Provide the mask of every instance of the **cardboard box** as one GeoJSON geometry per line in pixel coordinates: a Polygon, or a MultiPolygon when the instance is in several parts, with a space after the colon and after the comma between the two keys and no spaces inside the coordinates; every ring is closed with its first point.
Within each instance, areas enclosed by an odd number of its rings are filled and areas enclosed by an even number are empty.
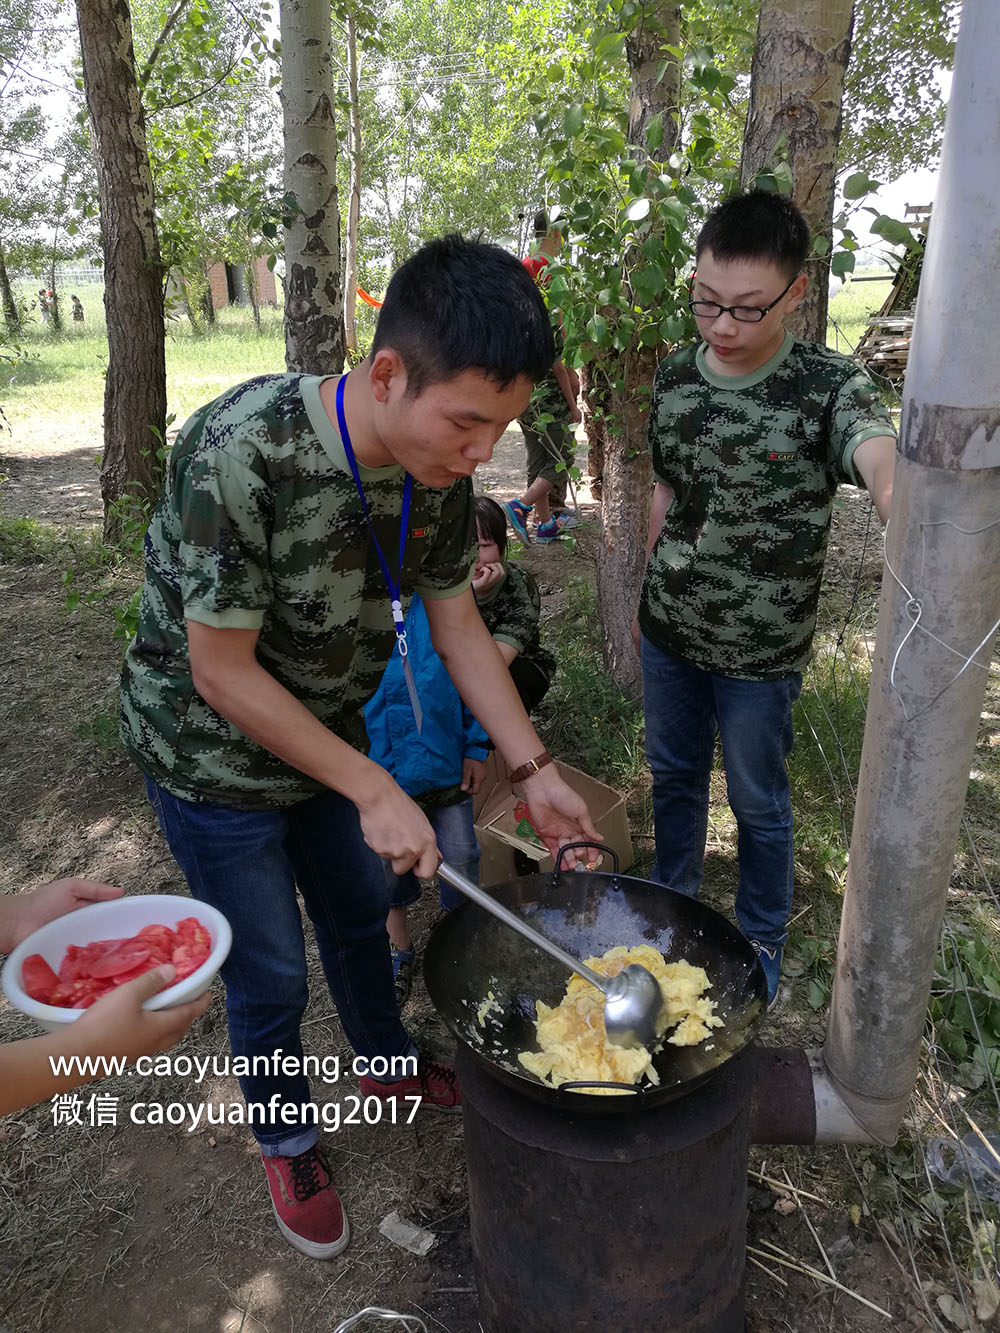
{"type": "MultiPolygon", "coordinates": [[[[474,802],[475,829],[481,848],[480,883],[486,887],[535,871],[552,870],[554,862],[530,825],[522,796],[510,786],[508,766],[496,752],[490,752],[483,784],[474,802]]],[[[633,859],[630,834],[624,799],[619,792],[560,761],[555,761],[559,774],[584,799],[604,843],[618,854],[620,871],[629,870],[633,859]]],[[[601,869],[610,870],[613,864],[607,856],[601,869]]]]}

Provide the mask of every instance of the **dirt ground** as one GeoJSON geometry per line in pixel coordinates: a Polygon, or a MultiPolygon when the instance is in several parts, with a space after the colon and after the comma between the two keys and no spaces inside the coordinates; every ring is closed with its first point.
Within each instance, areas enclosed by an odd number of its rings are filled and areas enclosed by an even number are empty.
{"type": "MultiPolygon", "coordinates": [[[[429,1330],[475,1333],[478,1323],[468,1224],[461,1118],[423,1113],[412,1126],[351,1124],[324,1138],[351,1223],[353,1242],[342,1257],[322,1265],[291,1251],[273,1225],[265,1183],[250,1132],[241,1126],[186,1128],[131,1123],[139,1105],[240,1101],[235,1080],[215,1077],[201,1084],[176,1074],[141,1080],[126,1076],[83,1092],[73,1122],[58,1124],[50,1104],[15,1115],[0,1124],[0,1333],[211,1330],[215,1333],[333,1330],[339,1321],[368,1304],[419,1314],[429,1330]],[[396,1248],[378,1232],[379,1222],[393,1210],[435,1233],[438,1242],[425,1259],[396,1248]]],[[[137,774],[113,742],[119,648],[109,637],[107,610],[84,604],[68,616],[58,561],[28,556],[0,566],[0,890],[11,893],[71,872],[111,880],[132,891],[184,891],[145,803],[137,774]]],[[[904,1264],[868,1222],[850,1215],[839,1150],[779,1150],[754,1156],[755,1169],[780,1180],[783,1168],[814,1201],[754,1180],[749,1214],[748,1327],[754,1333],[872,1330],[893,1324],[898,1333],[919,1333],[930,1326],[904,1264]],[[832,1286],[782,1265],[781,1258],[823,1270],[820,1242],[834,1266],[839,1284],[891,1314],[889,1319],[832,1286]]],[[[100,521],[95,438],[83,431],[57,439],[0,440],[0,471],[9,477],[1,497],[6,515],[41,518],[70,532],[100,521]]],[[[592,573],[597,506],[582,492],[586,527],[573,550],[535,547],[525,557],[542,587],[546,615],[555,614],[569,578],[592,573]]],[[[316,983],[305,1029],[307,1051],[350,1058],[325,989],[316,983]]],[[[510,433],[478,480],[501,499],[518,489],[524,465],[520,438],[510,433]]],[[[191,1055],[223,1055],[228,1049],[221,994],[180,1050],[191,1055]]],[[[445,1054],[449,1043],[419,981],[405,1018],[418,1040],[445,1054]]],[[[816,1021],[777,1015],[764,1033],[768,1043],[817,1042],[816,1021]]],[[[31,1025],[2,1001],[0,1033],[5,1041],[32,1034],[31,1025]]],[[[314,1091],[317,1100],[345,1100],[355,1087],[349,1075],[314,1091]]],[[[426,898],[415,918],[419,945],[436,915],[426,898]]],[[[522,1330],[560,1329],[558,1322],[526,1315],[522,1330]]],[[[865,514],[851,505],[846,522],[861,531],[865,514]]]]}

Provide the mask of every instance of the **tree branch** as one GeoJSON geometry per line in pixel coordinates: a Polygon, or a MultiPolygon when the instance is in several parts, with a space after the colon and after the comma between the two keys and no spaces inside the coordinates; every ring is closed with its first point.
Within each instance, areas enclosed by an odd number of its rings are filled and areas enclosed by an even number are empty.
{"type": "Polygon", "coordinates": [[[137,80],[140,92],[144,91],[151,75],[155,64],[170,34],[191,0],[177,0],[151,50],[144,67],[137,80]]]}

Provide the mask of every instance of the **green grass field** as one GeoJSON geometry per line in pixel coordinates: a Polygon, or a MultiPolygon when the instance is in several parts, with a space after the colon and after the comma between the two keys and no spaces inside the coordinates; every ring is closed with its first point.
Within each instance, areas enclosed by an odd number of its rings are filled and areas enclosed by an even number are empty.
{"type": "MultiPolygon", "coordinates": [[[[219,311],[214,329],[196,335],[185,318],[171,319],[167,326],[166,348],[168,409],[178,421],[230,385],[253,375],[285,368],[281,310],[269,307],[261,310],[262,326],[258,333],[248,309],[233,307],[219,311]]],[[[86,293],[87,320],[83,327],[69,323],[59,334],[31,319],[18,339],[26,354],[8,385],[0,381],[0,396],[5,405],[27,404],[54,417],[99,416],[103,397],[103,379],[107,364],[107,348],[100,289],[92,286],[86,293]]],[[[884,282],[846,283],[830,301],[828,344],[843,351],[852,350],[862,335],[872,312],[880,307],[889,289],[889,278],[884,282]]]]}
{"type": "MultiPolygon", "coordinates": [[[[258,333],[249,310],[233,307],[219,312],[214,329],[196,336],[186,319],[168,322],[166,341],[168,412],[179,421],[229,386],[260,373],[285,370],[281,311],[270,307],[261,309],[262,328],[258,333]]],[[[9,379],[0,375],[0,399],[8,410],[19,406],[57,421],[94,419],[99,427],[107,362],[107,344],[103,320],[89,318],[83,327],[71,325],[58,334],[35,323],[28,324],[19,339],[25,354],[9,379]]]]}
{"type": "Polygon", "coordinates": [[[831,347],[848,354],[856,348],[867,327],[871,315],[881,307],[889,293],[892,279],[888,272],[885,280],[877,282],[849,282],[841,286],[829,303],[827,344],[831,347]]]}

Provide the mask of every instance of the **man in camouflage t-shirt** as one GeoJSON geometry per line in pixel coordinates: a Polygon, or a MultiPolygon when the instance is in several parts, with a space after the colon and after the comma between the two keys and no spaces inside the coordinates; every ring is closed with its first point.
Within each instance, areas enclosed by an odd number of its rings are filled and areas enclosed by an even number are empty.
{"type": "Polygon", "coordinates": [[[840,481],[867,485],[883,523],[888,516],[895,454],[894,429],[871,381],[854,363],[833,351],[793,339],[781,323],[805,294],[809,229],[790,199],[755,191],[722,204],[708,219],[698,240],[691,306],[703,341],[666,358],[655,376],[649,439],[654,477],[646,568],[637,620],[643,664],[647,754],[652,768],[656,857],[653,878],[683,893],[697,894],[702,876],[716,729],[721,736],[728,797],[738,824],[739,879],[735,907],[741,928],[757,949],[768,983],[769,1001],[775,998],[793,890],[792,812],[785,763],[793,742],[791,712],[811,648],[834,494],[840,481]]]}
{"type": "Polygon", "coordinates": [[[348,377],[264,376],[226,392],[188,420],[171,455],[163,495],[150,526],[138,631],[125,659],[122,693],[122,739],[144,773],[151,802],[193,895],[220,908],[232,926],[233,947],[222,969],[234,1063],[261,1150],[278,1227],[293,1246],[314,1258],[328,1258],[345,1248],[350,1231],[318,1141],[318,1109],[311,1101],[299,1025],[309,996],[298,889],[313,924],[321,963],[367,1097],[413,1097],[447,1110],[461,1101],[452,1070],[419,1056],[398,1016],[385,922],[389,902],[381,856],[398,872],[433,875],[439,858],[427,816],[367,754],[362,711],[396,645],[393,602],[401,615],[415,589],[424,597],[433,640],[459,691],[511,764],[524,769],[526,798],[552,845],[597,837],[584,806],[550,765],[475,607],[470,586],[475,547],[470,477],[552,363],[553,345],[544,304],[519,262],[499,249],[450,237],[423,247],[390,282],[370,355],[348,377]]]}
{"type": "Polygon", "coordinates": [[[522,261],[543,292],[549,305],[558,355],[549,374],[535,386],[528,406],[519,419],[526,446],[527,488],[521,496],[503,505],[516,533],[526,542],[530,540],[527,524],[532,510],[536,518],[535,539],[544,544],[557,538],[564,527],[577,526],[579,519],[565,509],[569,467],[574,463],[574,427],[583,419],[578,406],[579,376],[563,362],[561,352],[563,340],[560,316],[547,297],[549,264],[562,245],[562,235],[555,222],[550,222],[547,210],[537,211],[534,222],[537,251],[522,261]]]}

